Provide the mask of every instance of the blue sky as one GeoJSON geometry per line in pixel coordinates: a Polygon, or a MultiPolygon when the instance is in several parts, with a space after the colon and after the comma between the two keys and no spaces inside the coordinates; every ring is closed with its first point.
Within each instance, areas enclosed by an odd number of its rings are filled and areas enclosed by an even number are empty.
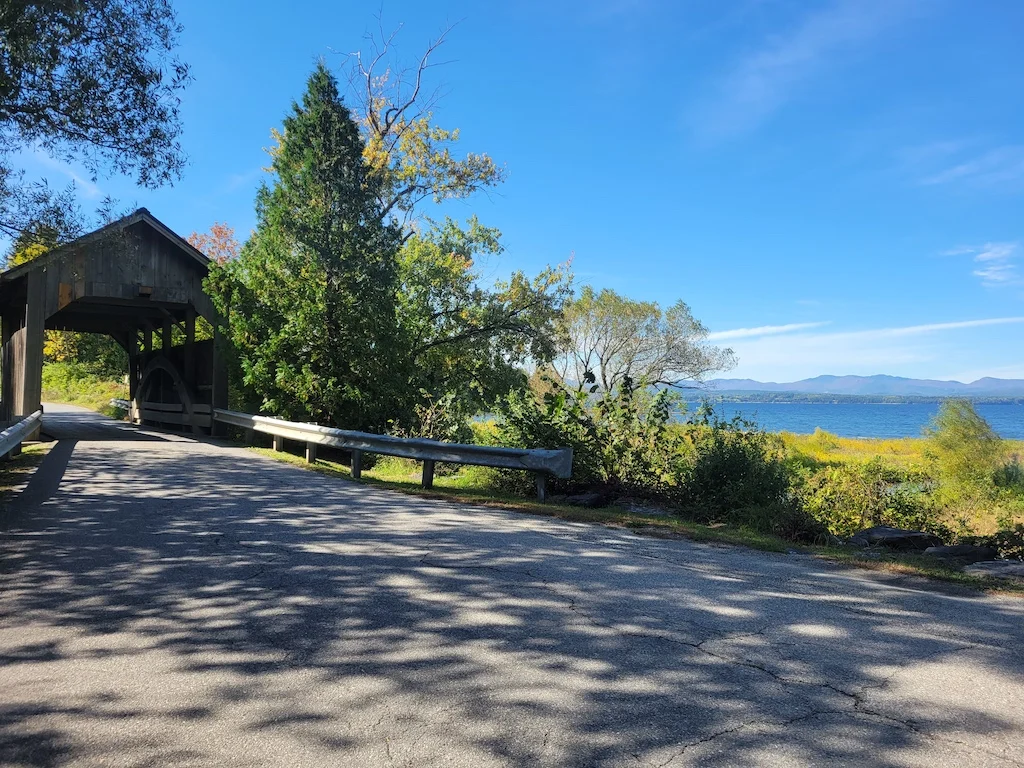
{"type": "MultiPolygon", "coordinates": [[[[819,374],[888,374],[968,380],[986,375],[1024,378],[1024,50],[1024,3],[1008,0],[730,0],[596,0],[592,2],[389,2],[382,7],[384,28],[403,26],[396,45],[411,58],[449,21],[460,22],[438,56],[449,63],[431,72],[447,92],[436,111],[437,123],[461,129],[463,150],[487,152],[508,169],[508,181],[496,192],[447,208],[456,217],[475,213],[504,232],[507,251],[494,271],[533,270],[572,257],[578,281],[667,304],[683,298],[718,340],[735,348],[740,364],[729,375],[784,381],[819,374]]],[[[244,234],[254,225],[253,200],[270,138],[320,55],[340,73],[376,24],[378,4],[303,0],[281,3],[175,0],[184,31],[181,56],[192,65],[195,81],[184,95],[185,147],[191,162],[182,182],[152,193],[118,178],[82,179],[82,172],[33,156],[26,165],[58,184],[77,174],[85,198],[112,194],[126,204],[144,205],[183,235],[224,220],[244,234]]]]}

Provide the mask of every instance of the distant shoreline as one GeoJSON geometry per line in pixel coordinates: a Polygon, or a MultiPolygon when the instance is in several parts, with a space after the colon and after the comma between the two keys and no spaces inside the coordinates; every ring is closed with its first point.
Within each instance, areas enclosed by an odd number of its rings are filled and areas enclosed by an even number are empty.
{"type": "MultiPolygon", "coordinates": [[[[731,392],[694,390],[684,393],[684,399],[691,402],[706,400],[715,403],[735,403],[854,404],[890,405],[909,404],[927,404],[940,403],[950,399],[959,399],[961,396],[906,395],[854,395],[787,392],[731,392]]],[[[966,396],[972,403],[1019,405],[1024,405],[1024,396],[1010,397],[974,397],[966,396]]]]}

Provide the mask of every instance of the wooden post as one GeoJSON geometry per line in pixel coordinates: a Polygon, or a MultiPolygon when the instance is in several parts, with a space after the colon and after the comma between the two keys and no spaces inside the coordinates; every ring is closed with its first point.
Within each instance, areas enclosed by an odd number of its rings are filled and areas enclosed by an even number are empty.
{"type": "Polygon", "coordinates": [[[128,417],[130,423],[136,423],[136,415],[139,409],[137,401],[140,371],[139,360],[139,342],[138,329],[133,327],[129,335],[128,361],[129,363],[129,410],[128,417]]]}
{"type": "Polygon", "coordinates": [[[255,432],[253,428],[250,427],[243,430],[243,442],[247,445],[253,445],[255,438],[255,432]]]}
{"type": "MultiPolygon", "coordinates": [[[[46,274],[39,269],[28,273],[28,291],[23,344],[21,401],[15,401],[15,408],[19,410],[18,416],[28,416],[41,408],[43,351],[44,339],[46,274]]],[[[37,440],[40,432],[38,425],[32,432],[25,436],[26,441],[37,440]]]]}
{"type": "Polygon", "coordinates": [[[148,353],[152,352],[154,348],[153,335],[153,327],[147,323],[144,333],[143,341],[144,351],[148,353]]]}
{"type": "Polygon", "coordinates": [[[546,473],[536,472],[535,477],[538,501],[543,502],[547,501],[547,477],[546,473]]]}
{"type": "Polygon", "coordinates": [[[351,477],[356,480],[361,479],[362,463],[362,451],[356,450],[351,450],[351,477]]]}
{"type": "Polygon", "coordinates": [[[312,464],[316,463],[317,444],[312,442],[306,442],[305,457],[306,463],[312,464]]]}
{"type": "Polygon", "coordinates": [[[195,340],[196,312],[194,307],[190,303],[186,309],[185,326],[184,357],[183,371],[183,375],[186,385],[192,390],[194,390],[195,384],[195,340]]]}
{"type": "Polygon", "coordinates": [[[25,308],[23,304],[4,307],[2,322],[2,363],[0,367],[2,371],[2,385],[0,385],[0,421],[3,427],[12,424],[15,416],[15,393],[16,389],[15,372],[19,355],[16,349],[20,330],[23,326],[25,314],[25,308]]]}
{"type": "Polygon", "coordinates": [[[423,461],[422,482],[422,487],[429,490],[433,485],[435,464],[434,460],[427,459],[423,461]]]}
{"type": "Polygon", "coordinates": [[[284,451],[284,438],[275,434],[273,437],[273,450],[279,452],[284,451]]]}

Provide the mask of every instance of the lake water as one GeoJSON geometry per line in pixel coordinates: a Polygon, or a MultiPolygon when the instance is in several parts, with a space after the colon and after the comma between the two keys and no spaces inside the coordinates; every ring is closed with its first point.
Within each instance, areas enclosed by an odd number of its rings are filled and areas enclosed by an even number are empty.
{"type": "MultiPolygon", "coordinates": [[[[883,438],[920,437],[923,429],[939,409],[939,403],[874,404],[852,403],[714,403],[716,413],[725,418],[731,418],[738,413],[754,421],[768,431],[788,431],[798,433],[812,433],[817,427],[839,436],[883,438]]],[[[978,403],[976,409],[1002,438],[1024,440],[1024,404],[992,404],[978,403]]],[[[699,403],[690,403],[689,408],[691,413],[699,407],[699,403]]]]}

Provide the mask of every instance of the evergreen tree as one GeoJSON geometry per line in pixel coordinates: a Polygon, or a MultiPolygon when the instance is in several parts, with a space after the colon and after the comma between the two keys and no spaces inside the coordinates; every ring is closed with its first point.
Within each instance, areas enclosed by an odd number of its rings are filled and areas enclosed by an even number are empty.
{"type": "Polygon", "coordinates": [[[263,399],[263,408],[276,415],[350,428],[379,430],[396,417],[407,376],[399,373],[404,356],[396,319],[396,255],[400,240],[399,229],[382,215],[378,182],[367,170],[358,127],[341,98],[335,79],[321,63],[310,77],[301,104],[294,104],[271,151],[273,182],[260,188],[257,199],[257,228],[236,259],[213,269],[209,285],[229,320],[229,332],[238,353],[245,384],[263,399]]]}

